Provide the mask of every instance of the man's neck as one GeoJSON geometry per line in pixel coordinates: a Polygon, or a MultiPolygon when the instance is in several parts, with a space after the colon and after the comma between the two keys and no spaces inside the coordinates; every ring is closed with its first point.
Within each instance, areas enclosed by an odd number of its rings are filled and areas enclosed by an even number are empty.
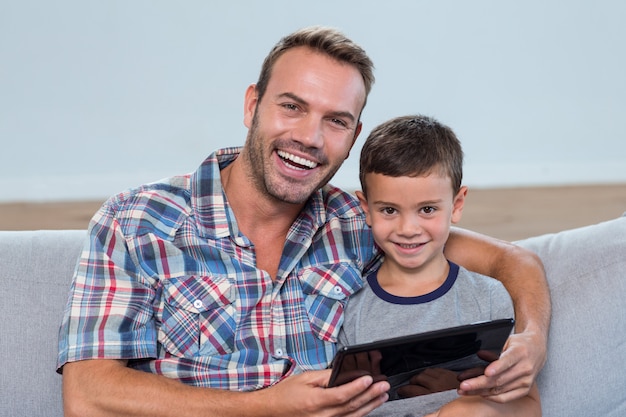
{"type": "Polygon", "coordinates": [[[275,280],[288,231],[304,206],[281,202],[262,194],[251,182],[242,168],[239,158],[221,171],[221,181],[229,204],[235,216],[239,230],[254,244],[257,258],[257,267],[267,271],[275,280]]]}
{"type": "Polygon", "coordinates": [[[248,175],[241,166],[242,162],[241,158],[238,158],[229,165],[221,170],[221,181],[230,206],[234,213],[240,230],[248,236],[254,235],[256,230],[275,230],[280,233],[286,233],[299,214],[304,205],[293,204],[282,202],[260,192],[255,185],[249,180],[248,175]]]}

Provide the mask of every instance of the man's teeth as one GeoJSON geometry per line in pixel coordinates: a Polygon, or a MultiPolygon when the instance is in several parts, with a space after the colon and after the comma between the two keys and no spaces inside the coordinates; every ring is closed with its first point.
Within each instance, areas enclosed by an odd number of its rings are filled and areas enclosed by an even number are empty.
{"type": "Polygon", "coordinates": [[[295,169],[311,169],[316,168],[318,164],[314,162],[283,151],[277,151],[278,154],[283,160],[294,163],[289,165],[295,169]]]}

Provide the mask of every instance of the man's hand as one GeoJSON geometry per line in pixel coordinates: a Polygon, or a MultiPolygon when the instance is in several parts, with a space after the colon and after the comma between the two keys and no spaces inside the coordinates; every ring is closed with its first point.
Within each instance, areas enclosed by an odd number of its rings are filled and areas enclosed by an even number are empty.
{"type": "Polygon", "coordinates": [[[461,382],[459,394],[464,395],[480,395],[492,401],[502,403],[523,397],[527,395],[546,359],[546,341],[540,334],[529,331],[511,335],[504,350],[499,359],[491,363],[485,370],[484,375],[461,382]]]}
{"type": "Polygon", "coordinates": [[[289,377],[275,385],[269,388],[255,392],[258,396],[256,399],[261,407],[267,407],[267,415],[288,417],[297,416],[312,416],[321,417],[341,416],[360,417],[366,415],[384,403],[388,398],[389,384],[384,381],[373,383],[372,376],[364,376],[343,385],[331,388],[325,388],[330,376],[331,370],[312,371],[289,377]]]}
{"type": "Polygon", "coordinates": [[[550,323],[551,307],[548,287],[543,266],[539,257],[530,251],[513,244],[461,229],[453,229],[446,245],[446,254],[450,260],[471,270],[500,280],[509,292],[514,303],[517,334],[510,337],[506,348],[499,359],[488,366],[484,376],[467,380],[461,383],[461,394],[479,394],[493,401],[500,402],[522,397],[526,394],[546,360],[547,344],[550,323]]]}

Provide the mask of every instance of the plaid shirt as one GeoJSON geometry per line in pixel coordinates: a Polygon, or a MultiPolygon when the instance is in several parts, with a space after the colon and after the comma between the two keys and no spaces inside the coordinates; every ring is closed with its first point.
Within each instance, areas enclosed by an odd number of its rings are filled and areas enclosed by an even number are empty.
{"type": "Polygon", "coordinates": [[[234,215],[225,198],[220,179],[220,170],[239,155],[238,147],[214,152],[193,174],[175,177],[120,194],[103,205],[90,224],[88,242],[79,259],[60,331],[58,369],[68,362],[95,358],[126,359],[133,368],[164,375],[192,385],[235,390],[250,390],[268,386],[295,372],[325,368],[333,356],[347,298],[362,287],[361,271],[376,263],[373,240],[357,202],[353,196],[330,186],[314,194],[289,231],[276,279],[256,267],[255,250],[249,239],[239,232],[234,215]]]}

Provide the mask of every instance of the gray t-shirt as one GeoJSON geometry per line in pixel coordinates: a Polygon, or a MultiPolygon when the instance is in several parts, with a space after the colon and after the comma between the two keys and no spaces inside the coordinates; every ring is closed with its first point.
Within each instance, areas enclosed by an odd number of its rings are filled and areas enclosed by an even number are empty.
{"type": "MultiPolygon", "coordinates": [[[[507,291],[498,280],[469,271],[449,261],[450,271],[444,283],[432,293],[414,297],[399,297],[386,292],[378,283],[376,273],[369,275],[364,288],[350,298],[346,309],[343,327],[339,336],[339,345],[342,346],[418,333],[482,321],[514,317],[513,303],[507,291]]],[[[453,390],[414,398],[389,402],[374,412],[370,416],[385,415],[420,416],[436,410],[458,396],[453,390]]]]}

